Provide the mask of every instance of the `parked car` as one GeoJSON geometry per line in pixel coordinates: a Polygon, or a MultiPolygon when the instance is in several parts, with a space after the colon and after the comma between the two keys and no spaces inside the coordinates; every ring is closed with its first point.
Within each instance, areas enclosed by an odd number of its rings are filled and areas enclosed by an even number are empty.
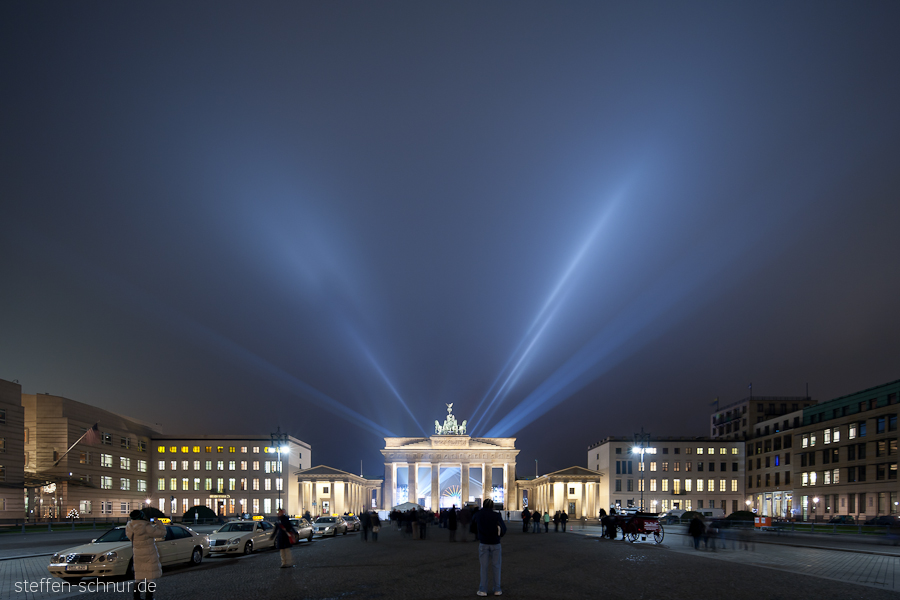
{"type": "Polygon", "coordinates": [[[219,556],[238,553],[249,554],[256,550],[274,547],[274,541],[271,537],[274,528],[273,524],[266,521],[232,521],[224,525],[209,536],[209,548],[211,556],[219,556]]]}
{"type": "Polygon", "coordinates": [[[895,527],[900,526],[900,520],[897,516],[889,515],[884,515],[880,516],[874,517],[865,521],[865,525],[886,526],[895,527]]]}
{"type": "Polygon", "coordinates": [[[353,515],[347,516],[342,516],[343,521],[347,524],[348,531],[361,531],[361,524],[360,520],[357,516],[353,515]]]}
{"type": "Polygon", "coordinates": [[[836,515],[831,518],[827,523],[846,524],[855,524],[854,516],[849,515],[836,515]]]}
{"type": "MultiPolygon", "coordinates": [[[[50,574],[70,582],[76,582],[83,577],[117,577],[122,576],[133,579],[132,542],[127,538],[124,525],[111,529],[90,543],[70,548],[52,555],[48,569],[50,574]]],[[[207,536],[195,532],[188,527],[167,523],[165,539],[155,541],[162,566],[184,563],[200,564],[204,556],[209,556],[209,541],[207,536]]]]}
{"type": "Polygon", "coordinates": [[[335,536],[339,533],[346,535],[347,531],[347,525],[341,517],[325,516],[317,518],[313,525],[315,537],[335,536]]]}
{"type": "Polygon", "coordinates": [[[299,535],[299,540],[305,539],[310,542],[312,541],[314,533],[312,524],[305,518],[293,518],[289,520],[291,524],[297,531],[299,535]]]}

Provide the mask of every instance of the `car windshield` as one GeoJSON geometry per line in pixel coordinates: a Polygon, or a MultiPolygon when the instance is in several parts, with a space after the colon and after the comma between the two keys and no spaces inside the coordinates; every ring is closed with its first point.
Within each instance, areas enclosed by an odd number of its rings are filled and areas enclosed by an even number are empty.
{"type": "Polygon", "coordinates": [[[219,532],[252,532],[254,528],[254,523],[231,523],[225,525],[219,529],[219,532]]]}
{"type": "Polygon", "coordinates": [[[107,532],[102,536],[96,539],[96,543],[123,542],[127,542],[129,541],[127,537],[125,528],[116,528],[107,532]]]}
{"type": "Polygon", "coordinates": [[[316,521],[317,524],[322,523],[329,524],[333,524],[337,522],[337,519],[334,517],[319,517],[316,521]]]}

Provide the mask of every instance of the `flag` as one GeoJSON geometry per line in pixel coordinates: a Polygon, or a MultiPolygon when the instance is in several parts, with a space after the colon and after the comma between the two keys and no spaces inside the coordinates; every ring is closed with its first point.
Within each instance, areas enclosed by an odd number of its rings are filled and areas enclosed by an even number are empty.
{"type": "Polygon", "coordinates": [[[82,438],[83,442],[89,445],[98,445],[101,441],[101,435],[98,427],[99,423],[95,423],[90,429],[88,429],[82,438]]]}

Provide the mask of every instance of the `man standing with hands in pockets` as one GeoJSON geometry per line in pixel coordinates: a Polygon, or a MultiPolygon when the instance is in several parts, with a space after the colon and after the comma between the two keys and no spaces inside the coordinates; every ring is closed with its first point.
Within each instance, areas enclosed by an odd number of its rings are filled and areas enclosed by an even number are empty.
{"type": "Polygon", "coordinates": [[[484,501],[483,508],[475,515],[475,521],[477,525],[479,544],[480,578],[480,584],[477,596],[487,596],[489,565],[493,571],[493,580],[494,596],[502,596],[501,581],[501,546],[500,539],[506,532],[506,525],[500,514],[494,511],[492,500],[488,499],[484,501]]]}

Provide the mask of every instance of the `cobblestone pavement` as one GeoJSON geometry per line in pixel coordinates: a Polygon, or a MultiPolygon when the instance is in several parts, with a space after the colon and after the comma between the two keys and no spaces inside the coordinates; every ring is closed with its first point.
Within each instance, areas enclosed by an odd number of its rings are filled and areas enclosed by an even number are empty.
{"type": "MultiPolygon", "coordinates": [[[[806,549],[787,547],[761,549],[758,544],[756,552],[699,552],[681,545],[680,535],[669,538],[670,547],[600,540],[586,535],[558,534],[524,534],[513,525],[503,544],[503,597],[520,598],[585,598],[686,600],[725,598],[730,600],[773,599],[796,600],[832,598],[868,600],[897,599],[900,595],[876,584],[894,573],[897,565],[885,566],[896,558],[831,551],[837,556],[821,556],[806,549]],[[838,569],[843,569],[848,580],[827,579],[838,569]],[[857,573],[855,581],[867,584],[848,583],[851,573],[857,573]],[[788,560],[797,568],[785,568],[788,560]],[[771,549],[785,554],[772,556],[771,549]]],[[[378,542],[363,543],[358,534],[300,544],[292,550],[298,568],[279,569],[279,554],[268,550],[248,557],[206,559],[201,566],[168,569],[159,581],[158,600],[237,599],[264,597],[268,599],[443,598],[474,597],[478,586],[477,542],[448,542],[448,531],[430,527],[427,541],[412,540],[387,527],[378,542]]],[[[43,576],[47,558],[0,562],[0,599],[43,600],[67,597],[130,597],[120,592],[28,595],[14,593],[8,582],[24,575],[43,576]]]]}

